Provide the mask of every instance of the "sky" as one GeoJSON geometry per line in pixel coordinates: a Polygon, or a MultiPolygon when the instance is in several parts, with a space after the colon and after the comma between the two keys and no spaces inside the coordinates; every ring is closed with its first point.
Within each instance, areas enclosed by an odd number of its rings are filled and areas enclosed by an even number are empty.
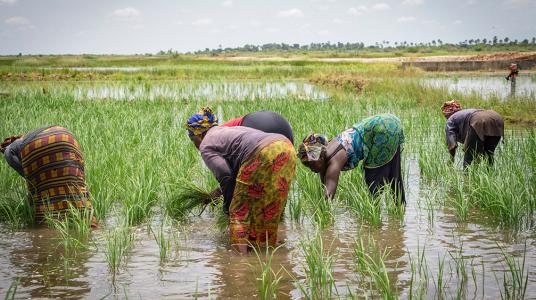
{"type": "Polygon", "coordinates": [[[440,39],[444,42],[456,42],[474,38],[507,37],[520,40],[536,36],[536,0],[383,0],[379,1],[331,0],[157,0],[115,1],[111,0],[0,0],[0,55],[19,54],[120,54],[151,53],[171,49],[182,53],[207,48],[229,47],[276,42],[308,44],[312,42],[363,42],[368,45],[385,40],[391,41],[424,42],[440,39]]]}

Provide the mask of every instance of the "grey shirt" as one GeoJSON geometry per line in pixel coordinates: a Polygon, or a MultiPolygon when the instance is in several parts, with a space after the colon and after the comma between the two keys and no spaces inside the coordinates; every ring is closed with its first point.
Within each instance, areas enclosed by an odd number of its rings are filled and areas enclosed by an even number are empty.
{"type": "Polygon", "coordinates": [[[446,142],[449,150],[453,149],[457,144],[457,142],[464,144],[470,124],[470,120],[472,115],[476,112],[481,111],[481,109],[463,109],[450,116],[447,120],[445,128],[446,134],[446,142]]]}
{"type": "Polygon", "coordinates": [[[224,196],[224,209],[227,213],[232,197],[232,191],[234,188],[236,177],[242,164],[257,150],[275,141],[282,140],[289,140],[284,136],[279,134],[267,133],[252,128],[240,126],[230,127],[223,127],[217,126],[210,129],[205,136],[199,148],[204,162],[218,180],[224,196]]]}

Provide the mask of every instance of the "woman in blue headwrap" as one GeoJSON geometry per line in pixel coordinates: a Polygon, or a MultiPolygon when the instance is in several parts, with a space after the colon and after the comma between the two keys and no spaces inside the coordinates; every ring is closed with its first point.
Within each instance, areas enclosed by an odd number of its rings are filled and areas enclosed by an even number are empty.
{"type": "Polygon", "coordinates": [[[206,165],[218,180],[224,199],[223,207],[225,212],[229,214],[229,231],[231,244],[241,252],[246,252],[248,243],[260,246],[267,244],[273,246],[277,243],[277,230],[281,215],[284,210],[289,189],[295,174],[296,154],[293,146],[289,140],[281,134],[269,133],[243,126],[225,127],[218,126],[218,121],[210,108],[203,108],[200,112],[189,118],[186,125],[191,140],[199,150],[206,165]]]}

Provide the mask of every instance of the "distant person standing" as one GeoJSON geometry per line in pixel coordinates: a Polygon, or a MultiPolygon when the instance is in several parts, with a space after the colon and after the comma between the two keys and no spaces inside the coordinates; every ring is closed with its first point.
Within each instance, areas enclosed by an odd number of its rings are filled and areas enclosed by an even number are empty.
{"type": "Polygon", "coordinates": [[[507,80],[512,80],[512,82],[515,82],[515,80],[519,72],[517,64],[513,63],[510,66],[510,71],[509,75],[504,78],[507,80]]]}
{"type": "Polygon", "coordinates": [[[511,89],[511,95],[512,97],[515,96],[516,83],[516,79],[519,73],[518,66],[517,64],[513,63],[510,66],[510,71],[509,75],[504,78],[508,81],[510,81],[511,89]]]}
{"type": "Polygon", "coordinates": [[[465,153],[463,162],[464,168],[471,164],[474,159],[479,156],[484,156],[487,160],[489,164],[493,164],[493,158],[494,152],[499,142],[504,135],[504,122],[502,117],[496,112],[492,110],[474,109],[462,109],[460,103],[455,100],[444,102],[441,109],[444,115],[447,120],[445,128],[446,134],[446,142],[453,161],[455,156],[458,142],[464,144],[464,149],[465,153]]]}

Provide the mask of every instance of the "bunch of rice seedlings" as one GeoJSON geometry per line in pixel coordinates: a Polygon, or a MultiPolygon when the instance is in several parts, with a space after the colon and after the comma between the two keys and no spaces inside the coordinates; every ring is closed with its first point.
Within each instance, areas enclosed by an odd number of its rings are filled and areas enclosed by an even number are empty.
{"type": "Polygon", "coordinates": [[[166,211],[169,216],[176,219],[186,219],[192,210],[196,210],[201,214],[210,196],[211,191],[194,183],[182,179],[176,186],[173,196],[166,202],[166,211]]]}

